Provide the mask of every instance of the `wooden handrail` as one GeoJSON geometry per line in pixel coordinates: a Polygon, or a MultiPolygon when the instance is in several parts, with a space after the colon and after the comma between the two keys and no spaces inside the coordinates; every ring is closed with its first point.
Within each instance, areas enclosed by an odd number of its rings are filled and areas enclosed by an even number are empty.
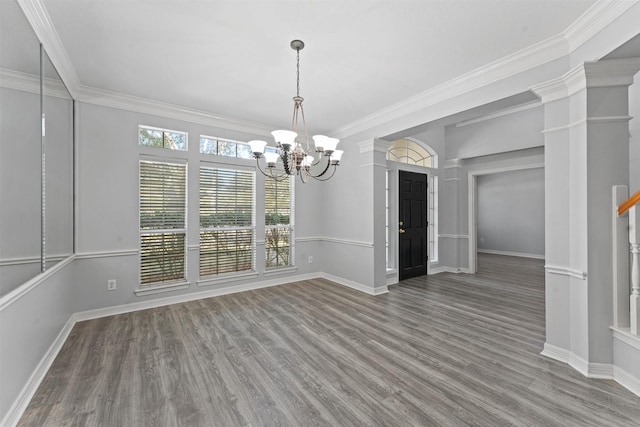
{"type": "Polygon", "coordinates": [[[619,205],[617,211],[618,215],[622,215],[632,207],[638,203],[640,202],[640,191],[638,191],[628,199],[619,205]]]}

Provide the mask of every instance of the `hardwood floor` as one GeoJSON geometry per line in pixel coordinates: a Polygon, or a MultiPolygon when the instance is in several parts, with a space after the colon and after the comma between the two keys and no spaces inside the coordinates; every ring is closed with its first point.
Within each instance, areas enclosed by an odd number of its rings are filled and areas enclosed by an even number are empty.
{"type": "Polygon", "coordinates": [[[625,426],[640,425],[640,399],[613,381],[587,379],[568,366],[539,355],[544,341],[544,278],[542,261],[479,254],[479,274],[471,275],[446,273],[408,280],[392,288],[388,294],[373,297],[321,279],[306,281],[77,323],[22,418],[20,426],[262,426],[625,426]]]}

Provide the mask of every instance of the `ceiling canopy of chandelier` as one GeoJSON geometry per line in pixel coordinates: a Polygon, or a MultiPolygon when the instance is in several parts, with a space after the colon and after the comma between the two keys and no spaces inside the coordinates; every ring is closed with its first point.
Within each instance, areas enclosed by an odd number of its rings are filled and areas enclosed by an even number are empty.
{"type": "Polygon", "coordinates": [[[304,99],[300,95],[300,52],[304,47],[304,43],[299,40],[293,40],[290,44],[291,48],[296,50],[297,66],[296,70],[297,82],[297,90],[296,95],[293,99],[294,103],[292,130],[276,130],[272,132],[277,148],[267,146],[267,142],[260,140],[248,141],[260,171],[266,176],[277,180],[281,180],[293,175],[298,175],[303,183],[311,178],[322,181],[326,181],[334,175],[342,155],[342,150],[336,150],[339,139],[321,135],[314,135],[313,138],[317,160],[311,154],[311,146],[308,134],[302,103],[304,99]],[[299,135],[298,130],[299,116],[301,116],[304,135],[299,135]]]}

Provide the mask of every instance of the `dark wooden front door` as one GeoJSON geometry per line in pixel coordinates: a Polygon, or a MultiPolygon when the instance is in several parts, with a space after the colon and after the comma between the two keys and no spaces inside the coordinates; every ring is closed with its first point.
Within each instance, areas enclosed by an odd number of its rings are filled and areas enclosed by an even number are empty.
{"type": "Polygon", "coordinates": [[[403,171],[399,171],[399,246],[399,279],[402,280],[427,274],[428,249],[428,212],[427,208],[428,190],[427,175],[403,171]]]}

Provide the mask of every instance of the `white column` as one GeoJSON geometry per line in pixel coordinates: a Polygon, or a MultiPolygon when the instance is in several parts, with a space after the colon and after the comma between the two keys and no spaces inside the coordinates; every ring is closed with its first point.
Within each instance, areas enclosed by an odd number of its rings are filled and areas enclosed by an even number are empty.
{"type": "Polygon", "coordinates": [[[636,205],[629,210],[629,238],[631,250],[631,261],[632,265],[631,272],[631,279],[632,289],[630,299],[630,333],[638,335],[640,331],[640,210],[636,205]]]}
{"type": "Polygon", "coordinates": [[[614,318],[611,285],[614,268],[612,253],[613,231],[612,226],[611,187],[629,183],[629,143],[628,86],[633,83],[633,76],[640,68],[640,59],[599,61],[578,66],[559,79],[532,89],[542,97],[545,108],[545,159],[546,201],[554,203],[546,205],[545,221],[547,245],[547,265],[561,268],[547,269],[546,279],[547,323],[547,343],[568,351],[587,376],[589,363],[611,363],[613,356],[609,326],[614,318]]]}

